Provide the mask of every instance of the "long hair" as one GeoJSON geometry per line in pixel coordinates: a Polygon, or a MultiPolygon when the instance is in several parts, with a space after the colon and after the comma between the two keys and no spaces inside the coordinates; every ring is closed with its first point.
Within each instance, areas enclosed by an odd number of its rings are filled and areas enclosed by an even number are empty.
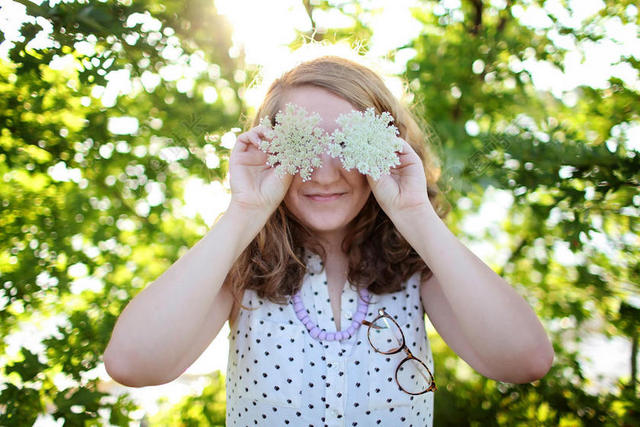
{"type": "MultiPolygon", "coordinates": [[[[264,115],[273,118],[283,107],[282,102],[288,90],[302,86],[313,86],[322,88],[344,99],[361,112],[373,106],[377,113],[388,112],[392,115],[400,137],[406,140],[422,160],[427,179],[427,192],[432,205],[442,219],[448,214],[449,207],[441,196],[437,183],[440,173],[435,156],[430,149],[429,142],[411,112],[394,97],[379,75],[370,69],[353,61],[335,56],[325,56],[297,65],[272,83],[250,126],[257,126],[264,115]]],[[[242,307],[241,295],[244,289],[254,289],[259,297],[284,305],[301,287],[306,268],[303,258],[306,247],[326,260],[326,253],[309,229],[297,220],[282,202],[254,239],[237,259],[226,277],[236,303],[242,307]]],[[[430,269],[402,236],[378,204],[372,193],[359,214],[349,225],[347,234],[342,243],[342,248],[348,256],[348,281],[356,291],[365,288],[375,295],[401,291],[403,282],[420,270],[422,280],[432,274],[430,269]]]]}

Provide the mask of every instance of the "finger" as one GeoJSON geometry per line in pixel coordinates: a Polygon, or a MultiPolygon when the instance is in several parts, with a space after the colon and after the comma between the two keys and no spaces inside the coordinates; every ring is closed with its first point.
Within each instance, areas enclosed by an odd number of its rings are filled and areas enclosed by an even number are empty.
{"type": "Polygon", "coordinates": [[[237,162],[241,164],[250,166],[254,166],[262,164],[266,165],[267,158],[266,154],[260,151],[256,150],[252,150],[250,151],[240,152],[234,157],[237,162]]]}
{"type": "Polygon", "coordinates": [[[236,157],[239,156],[244,157],[257,156],[262,157],[266,155],[267,154],[263,152],[255,147],[252,143],[248,142],[245,144],[246,148],[238,151],[238,153],[236,153],[236,157]]]}
{"type": "Polygon", "coordinates": [[[405,140],[401,138],[402,144],[400,150],[395,151],[400,155],[407,155],[414,151],[410,144],[405,140]]]}
{"type": "Polygon", "coordinates": [[[241,151],[249,151],[253,149],[260,150],[260,146],[261,140],[256,133],[250,131],[239,136],[237,141],[242,143],[241,151]]]}
{"type": "Polygon", "coordinates": [[[248,138],[251,143],[256,149],[260,149],[260,145],[262,141],[262,140],[258,135],[257,133],[253,133],[253,132],[248,135],[248,138]]]}
{"type": "Polygon", "coordinates": [[[247,150],[247,142],[243,137],[243,135],[241,135],[237,137],[235,142],[232,148],[231,155],[232,157],[235,153],[242,152],[247,150]]]}
{"type": "Polygon", "coordinates": [[[262,141],[272,141],[273,133],[273,129],[266,126],[260,125],[251,130],[251,132],[255,135],[262,141]]]}

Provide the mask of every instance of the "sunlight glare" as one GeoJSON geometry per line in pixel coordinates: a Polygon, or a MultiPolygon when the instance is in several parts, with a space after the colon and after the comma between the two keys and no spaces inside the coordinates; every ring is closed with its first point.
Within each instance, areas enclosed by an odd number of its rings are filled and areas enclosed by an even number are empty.
{"type": "Polygon", "coordinates": [[[271,62],[278,62],[289,54],[287,44],[296,38],[295,30],[310,31],[310,23],[303,6],[302,2],[290,0],[271,2],[248,0],[218,0],[216,4],[217,11],[228,18],[233,25],[233,40],[235,45],[244,49],[245,61],[250,64],[263,64],[271,62]],[[283,17],[286,17],[286,24],[283,25],[283,17]]]}
{"type": "Polygon", "coordinates": [[[186,182],[184,194],[185,205],[183,209],[183,214],[189,218],[193,218],[197,215],[201,216],[207,226],[211,227],[218,216],[226,210],[230,201],[230,193],[221,182],[217,181],[206,183],[201,178],[191,178],[186,182]]]}

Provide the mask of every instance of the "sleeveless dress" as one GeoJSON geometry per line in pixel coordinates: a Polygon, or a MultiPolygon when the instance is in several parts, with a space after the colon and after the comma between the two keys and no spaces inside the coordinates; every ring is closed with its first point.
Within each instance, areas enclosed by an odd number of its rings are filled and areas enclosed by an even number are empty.
{"type": "MultiPolygon", "coordinates": [[[[226,381],[226,426],[282,425],[301,426],[432,426],[434,393],[430,392],[414,396],[401,391],[394,380],[396,366],[407,356],[404,351],[391,355],[378,354],[371,346],[367,338],[367,325],[362,325],[353,337],[343,341],[324,342],[313,339],[295,314],[292,302],[284,306],[260,299],[254,290],[245,290],[242,303],[253,310],[240,309],[235,323],[230,330],[228,363],[226,381]]],[[[425,330],[425,315],[420,298],[420,273],[416,273],[404,283],[404,290],[389,294],[372,296],[365,319],[370,321],[377,317],[379,308],[383,308],[402,327],[408,348],[433,371],[432,353],[425,330]]],[[[311,253],[307,258],[307,268],[301,292],[302,300],[313,321],[321,328],[330,332],[336,330],[331,308],[325,271],[319,256],[311,253]]],[[[347,282],[341,295],[342,325],[350,325],[352,316],[357,311],[358,295],[347,282]]]]}

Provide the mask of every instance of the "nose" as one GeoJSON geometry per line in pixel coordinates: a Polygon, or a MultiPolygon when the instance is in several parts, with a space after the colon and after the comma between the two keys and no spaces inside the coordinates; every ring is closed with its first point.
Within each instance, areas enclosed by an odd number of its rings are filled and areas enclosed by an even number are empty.
{"type": "Polygon", "coordinates": [[[337,180],[341,173],[342,165],[339,158],[334,158],[326,151],[320,155],[322,166],[313,170],[311,176],[311,180],[321,184],[328,184],[337,180]]]}

